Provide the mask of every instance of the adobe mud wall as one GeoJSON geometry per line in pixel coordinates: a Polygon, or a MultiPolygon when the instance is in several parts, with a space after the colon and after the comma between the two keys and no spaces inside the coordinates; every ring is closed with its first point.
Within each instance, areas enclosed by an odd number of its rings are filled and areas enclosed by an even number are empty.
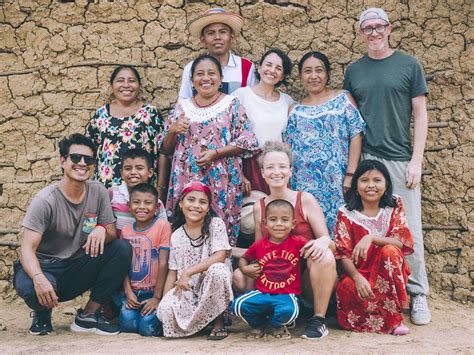
{"type": "MultiPolygon", "coordinates": [[[[247,20],[234,50],[256,62],[268,47],[278,47],[287,52],[295,62],[309,49],[324,51],[331,60],[333,71],[331,86],[341,87],[344,69],[364,52],[364,47],[355,33],[357,17],[363,8],[370,6],[384,6],[395,27],[390,41],[393,46],[417,57],[424,64],[429,84],[429,111],[430,127],[424,165],[423,188],[423,218],[427,265],[432,291],[458,301],[472,301],[474,208],[473,135],[474,93],[472,83],[474,68],[473,42],[474,38],[472,0],[376,1],[279,1],[245,0],[204,2],[175,0],[163,1],[60,1],[23,0],[19,1],[0,1],[0,291],[8,299],[14,295],[11,291],[12,262],[17,256],[17,246],[21,238],[20,225],[31,196],[61,175],[56,145],[59,139],[67,134],[83,131],[90,114],[106,100],[109,74],[117,63],[130,63],[138,67],[144,79],[144,90],[150,100],[166,114],[175,101],[183,66],[201,50],[200,44],[185,32],[185,23],[206,8],[219,6],[239,13],[247,20]]],[[[297,99],[303,94],[295,68],[288,91],[297,99]]]]}

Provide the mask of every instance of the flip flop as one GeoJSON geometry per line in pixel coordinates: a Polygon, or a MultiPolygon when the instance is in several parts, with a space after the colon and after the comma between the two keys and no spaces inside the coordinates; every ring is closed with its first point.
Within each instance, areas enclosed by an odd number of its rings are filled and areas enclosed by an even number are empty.
{"type": "Polygon", "coordinates": [[[222,340],[228,337],[229,333],[227,329],[225,328],[213,328],[207,338],[207,340],[222,340]]]}
{"type": "Polygon", "coordinates": [[[274,328],[272,328],[272,334],[276,339],[285,340],[291,339],[291,335],[287,328],[288,327],[283,326],[282,327],[274,328]]]}
{"type": "Polygon", "coordinates": [[[247,338],[250,339],[259,339],[263,337],[264,337],[265,333],[265,328],[261,327],[262,328],[252,328],[247,338]]]}

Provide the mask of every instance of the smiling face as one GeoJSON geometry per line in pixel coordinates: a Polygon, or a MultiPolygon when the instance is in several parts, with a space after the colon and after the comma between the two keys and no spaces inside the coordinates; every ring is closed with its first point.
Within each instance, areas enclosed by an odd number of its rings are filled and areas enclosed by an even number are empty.
{"type": "MultiPolygon", "coordinates": [[[[61,165],[64,171],[64,176],[66,179],[78,182],[83,182],[87,181],[90,177],[92,173],[94,168],[94,164],[87,165],[82,157],[78,163],[74,163],[71,159],[71,154],[79,154],[87,156],[93,158],[93,153],[92,149],[84,145],[78,145],[74,144],[69,147],[68,157],[60,157],[61,165]]],[[[94,159],[91,160],[94,161],[94,159]]]]}
{"type": "Polygon", "coordinates": [[[221,56],[229,52],[232,42],[234,35],[230,27],[224,24],[218,23],[214,23],[216,24],[211,24],[205,27],[202,32],[201,40],[207,49],[210,54],[217,57],[221,56]]]}
{"type": "Polygon", "coordinates": [[[324,90],[326,86],[328,81],[328,77],[326,69],[323,62],[316,58],[312,56],[305,60],[302,66],[300,76],[302,81],[305,88],[308,93],[318,93],[324,90]]]}
{"type": "Polygon", "coordinates": [[[181,207],[182,211],[187,223],[201,223],[204,219],[210,208],[208,196],[204,192],[200,191],[192,191],[187,194],[184,197],[180,202],[179,205],[181,207]]]}
{"type": "Polygon", "coordinates": [[[129,103],[134,101],[138,98],[140,90],[140,84],[138,80],[133,71],[127,68],[122,68],[114,79],[112,83],[112,89],[114,97],[119,101],[125,103],[129,103]]]}
{"type": "Polygon", "coordinates": [[[284,205],[277,205],[275,206],[269,206],[266,211],[265,222],[266,227],[270,235],[270,240],[275,243],[280,243],[286,239],[291,231],[295,226],[294,213],[290,206],[284,205]]]}
{"type": "Polygon", "coordinates": [[[392,30],[392,26],[387,24],[384,20],[378,19],[371,19],[363,22],[360,30],[360,34],[363,41],[367,44],[368,52],[384,53],[390,50],[389,43],[389,36],[392,30]],[[374,29],[370,35],[365,35],[363,32],[364,29],[373,28],[377,28],[381,29],[385,27],[384,33],[379,33],[374,29]]]}
{"type": "Polygon", "coordinates": [[[283,152],[275,151],[270,152],[266,153],[263,159],[262,170],[262,175],[266,182],[270,188],[275,187],[283,187],[287,186],[292,173],[292,170],[290,165],[290,161],[287,154],[283,152]]]}
{"type": "Polygon", "coordinates": [[[145,158],[137,157],[135,158],[127,158],[122,162],[121,176],[126,185],[130,188],[137,185],[141,183],[146,183],[150,179],[153,174],[153,169],[148,166],[148,163],[145,158]]]}
{"type": "Polygon", "coordinates": [[[156,216],[158,210],[158,206],[156,198],[152,193],[148,192],[142,192],[136,191],[131,194],[129,204],[130,212],[137,222],[141,226],[151,223],[156,216]]]}
{"type": "Polygon", "coordinates": [[[191,79],[192,79],[192,83],[198,94],[199,95],[204,98],[209,98],[213,96],[218,92],[222,79],[218,68],[214,62],[208,59],[204,59],[197,64],[191,79]]]}
{"type": "Polygon", "coordinates": [[[258,72],[260,76],[260,79],[263,83],[274,86],[281,81],[284,77],[284,73],[283,62],[281,58],[275,53],[271,53],[265,57],[262,63],[258,68],[258,72]]]}
{"type": "Polygon", "coordinates": [[[378,203],[385,193],[387,184],[384,175],[380,171],[373,169],[375,170],[370,170],[360,176],[357,182],[357,191],[361,199],[363,205],[367,204],[378,203]]]}

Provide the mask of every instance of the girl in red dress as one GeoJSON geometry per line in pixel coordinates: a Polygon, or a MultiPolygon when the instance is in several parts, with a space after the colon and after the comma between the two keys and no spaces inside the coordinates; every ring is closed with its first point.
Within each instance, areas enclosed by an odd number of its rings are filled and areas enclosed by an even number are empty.
{"type": "Polygon", "coordinates": [[[407,224],[406,216],[400,197],[392,195],[392,183],[387,168],[381,163],[374,160],[365,160],[356,168],[350,189],[345,197],[347,204],[339,209],[335,235],[336,250],[336,259],[340,259],[341,264],[345,272],[336,289],[338,310],[337,315],[339,325],[344,329],[363,332],[370,332],[400,335],[408,334],[409,330],[403,323],[402,309],[409,307],[406,286],[410,271],[404,256],[413,253],[413,239],[407,224]]]}

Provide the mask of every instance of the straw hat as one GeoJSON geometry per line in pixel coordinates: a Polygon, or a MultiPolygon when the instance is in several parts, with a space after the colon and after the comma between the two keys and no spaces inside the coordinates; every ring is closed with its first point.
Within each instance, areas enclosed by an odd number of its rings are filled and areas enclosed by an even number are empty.
{"type": "Polygon", "coordinates": [[[231,12],[227,12],[221,8],[211,8],[192,20],[187,24],[187,28],[189,32],[193,37],[200,38],[202,34],[202,30],[207,26],[211,24],[220,23],[225,24],[231,28],[234,34],[234,35],[238,35],[244,23],[244,19],[239,15],[235,13],[231,12]]]}
{"type": "Polygon", "coordinates": [[[241,212],[241,231],[246,234],[253,234],[255,231],[255,224],[253,214],[253,205],[259,201],[262,198],[268,196],[264,193],[256,190],[252,190],[250,195],[243,198],[241,212]]]}

